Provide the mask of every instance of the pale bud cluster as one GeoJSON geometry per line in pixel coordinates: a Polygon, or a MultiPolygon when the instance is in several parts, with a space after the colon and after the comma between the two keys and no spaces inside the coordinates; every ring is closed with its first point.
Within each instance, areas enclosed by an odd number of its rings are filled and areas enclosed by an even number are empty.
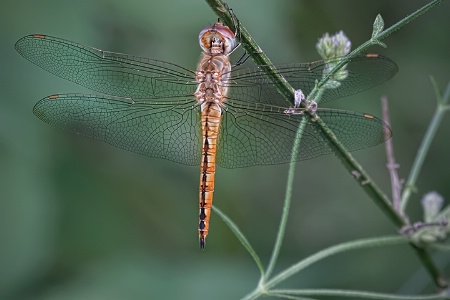
{"type": "MultiPolygon", "coordinates": [[[[323,71],[323,77],[327,76],[331,71],[341,60],[339,59],[347,55],[351,50],[351,42],[343,32],[341,31],[332,36],[327,33],[322,36],[316,45],[316,48],[319,54],[327,63],[323,71]]],[[[340,86],[340,82],[347,78],[348,72],[345,65],[340,70],[333,74],[333,75],[327,83],[326,88],[335,88],[340,86]]]]}
{"type": "Polygon", "coordinates": [[[341,57],[346,55],[350,52],[351,48],[351,42],[345,34],[341,31],[335,34],[336,35],[331,36],[327,33],[323,35],[323,37],[319,39],[318,43],[316,44],[316,48],[319,54],[324,60],[328,60],[341,57]]]}

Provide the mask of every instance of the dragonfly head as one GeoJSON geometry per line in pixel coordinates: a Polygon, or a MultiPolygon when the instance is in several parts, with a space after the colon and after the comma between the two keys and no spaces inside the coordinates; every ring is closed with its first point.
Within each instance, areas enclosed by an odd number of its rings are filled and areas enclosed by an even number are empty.
{"type": "Polygon", "coordinates": [[[214,55],[218,55],[222,54],[226,55],[230,53],[236,46],[236,39],[234,33],[230,29],[230,28],[219,22],[211,26],[206,27],[200,32],[199,37],[199,44],[203,51],[207,54],[214,55]]]}

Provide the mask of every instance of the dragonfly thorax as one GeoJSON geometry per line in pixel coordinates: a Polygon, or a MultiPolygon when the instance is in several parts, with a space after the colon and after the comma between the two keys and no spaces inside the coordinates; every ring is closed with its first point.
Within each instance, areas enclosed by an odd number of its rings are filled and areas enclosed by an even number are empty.
{"type": "Polygon", "coordinates": [[[198,103],[203,104],[204,102],[221,104],[226,101],[226,97],[228,92],[228,83],[230,78],[231,64],[227,55],[222,54],[222,55],[203,54],[203,55],[198,64],[196,72],[196,80],[198,84],[197,89],[194,94],[198,103]]]}
{"type": "Polygon", "coordinates": [[[215,23],[214,25],[206,27],[200,32],[199,37],[199,43],[201,47],[205,54],[214,55],[228,55],[236,46],[236,39],[234,33],[226,26],[221,23],[215,23]]]}

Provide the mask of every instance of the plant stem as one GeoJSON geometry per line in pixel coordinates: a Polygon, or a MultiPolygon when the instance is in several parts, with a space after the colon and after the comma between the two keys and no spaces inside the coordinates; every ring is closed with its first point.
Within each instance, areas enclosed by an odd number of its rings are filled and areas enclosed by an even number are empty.
{"type": "MultiPolygon", "coordinates": [[[[400,204],[401,192],[401,185],[397,170],[398,169],[398,165],[395,160],[394,150],[392,138],[385,142],[385,146],[387,159],[387,168],[389,172],[391,181],[392,199],[393,208],[404,218],[407,218],[402,209],[400,204]]],[[[382,95],[381,100],[383,116],[383,121],[390,126],[391,125],[389,111],[388,102],[388,98],[382,95]]],[[[405,219],[405,224],[410,222],[406,219],[405,219]]]]}
{"type": "MultiPolygon", "coordinates": [[[[432,79],[433,86],[434,85],[437,102],[436,109],[431,121],[420,146],[403,192],[401,200],[401,210],[404,211],[406,207],[411,194],[415,189],[415,184],[426,156],[444,115],[448,108],[447,104],[450,98],[450,83],[449,83],[443,96],[442,97],[436,84],[432,79]]],[[[413,245],[420,259],[427,270],[432,276],[436,285],[441,288],[448,288],[448,283],[444,277],[443,277],[428,253],[425,249],[419,248],[413,245]]]]}
{"type": "MultiPolygon", "coordinates": [[[[243,26],[236,24],[236,19],[228,6],[221,0],[205,0],[212,9],[226,25],[233,29],[238,25],[240,29],[240,41],[247,52],[266,74],[280,93],[286,98],[288,107],[294,103],[294,89],[277,71],[275,67],[243,26]]],[[[361,184],[361,186],[377,205],[384,211],[391,221],[399,227],[406,225],[402,217],[393,208],[387,197],[375,183],[370,178],[360,165],[337,139],[335,135],[319,117],[317,121],[318,126],[325,136],[328,144],[350,173],[359,175],[357,178],[361,184]]],[[[368,41],[361,45],[349,54],[338,64],[333,69],[326,77],[322,79],[311,93],[316,92],[324,86],[331,77],[351,59],[361,53],[374,44],[378,44],[381,40],[423,14],[427,11],[441,2],[443,0],[433,0],[428,4],[409,15],[387,29],[374,36],[368,41]]],[[[420,249],[411,244],[418,254],[418,255],[428,272],[433,278],[437,286],[442,287],[447,287],[447,282],[443,282],[438,269],[429,256],[423,249],[420,249]]]]}
{"type": "Polygon", "coordinates": [[[322,250],[314,254],[291,266],[287,269],[276,275],[269,281],[267,283],[266,288],[268,289],[280,283],[295,274],[316,262],[336,254],[350,251],[360,249],[377,247],[390,245],[394,245],[405,244],[409,242],[406,238],[398,236],[388,236],[386,237],[369,238],[353,241],[347,242],[332,246],[328,248],[322,250]]]}
{"type": "Polygon", "coordinates": [[[261,278],[265,278],[265,273],[264,268],[258,255],[244,235],[229,217],[215,206],[213,206],[214,211],[218,214],[221,219],[225,222],[230,229],[240,241],[250,255],[251,255],[260,271],[261,277],[261,278]]]}
{"type": "Polygon", "coordinates": [[[437,101],[437,106],[431,121],[420,146],[404,189],[401,200],[401,208],[403,211],[406,207],[411,194],[415,189],[415,184],[420,171],[433,139],[435,135],[445,113],[448,109],[446,105],[448,103],[450,96],[450,83],[447,87],[446,91],[442,97],[436,85],[433,80],[435,86],[435,90],[437,101]]]}
{"type": "Polygon", "coordinates": [[[205,0],[212,9],[224,23],[236,32],[236,26],[239,25],[239,40],[246,51],[252,58],[257,65],[265,72],[267,76],[277,88],[278,92],[286,98],[286,105],[289,106],[293,104],[294,94],[294,90],[284,77],[280,75],[276,68],[271,61],[265,54],[246,29],[240,24],[236,24],[236,20],[229,8],[222,0],[205,0]]]}
{"type": "Polygon", "coordinates": [[[248,300],[257,298],[263,295],[267,295],[270,288],[275,286],[290,277],[303,270],[307,267],[325,258],[341,253],[353,250],[393,245],[407,244],[409,242],[406,238],[398,236],[389,236],[385,237],[368,238],[355,241],[345,242],[322,250],[310,256],[291,266],[287,269],[276,275],[263,286],[260,284],[257,288],[242,299],[248,300]]]}
{"type": "Polygon", "coordinates": [[[346,290],[320,289],[309,290],[307,289],[302,289],[300,290],[271,290],[267,295],[276,295],[280,296],[287,295],[312,296],[317,297],[334,297],[338,299],[348,298],[365,299],[390,300],[438,300],[449,299],[445,295],[439,294],[425,295],[415,296],[401,295],[397,295],[382,293],[360,291],[346,290]]]}
{"type": "Polygon", "coordinates": [[[292,195],[295,173],[295,159],[298,155],[298,152],[300,147],[301,137],[305,128],[307,124],[307,120],[305,117],[300,124],[296,134],[296,138],[295,138],[292,152],[291,163],[289,164],[289,168],[284,202],[282,216],[280,222],[279,229],[277,234],[277,238],[273,249],[271,258],[268,265],[265,278],[262,280],[269,278],[273,271],[279,254],[284,236],[286,226],[288,217],[289,211],[292,195]]]}

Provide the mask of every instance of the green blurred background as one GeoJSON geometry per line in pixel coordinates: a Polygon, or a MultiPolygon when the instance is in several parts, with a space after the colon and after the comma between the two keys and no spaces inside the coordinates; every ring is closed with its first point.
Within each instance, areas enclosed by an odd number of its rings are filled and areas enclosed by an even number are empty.
{"type": "MultiPolygon", "coordinates": [[[[83,88],[56,77],[31,64],[14,51],[14,43],[22,36],[33,33],[49,34],[102,49],[159,59],[194,68],[199,56],[198,33],[204,26],[214,23],[217,18],[204,1],[119,1],[3,0],[0,5],[1,60],[0,79],[0,299],[225,299],[237,299],[255,287],[259,272],[249,256],[217,215],[213,215],[206,251],[198,250],[197,229],[199,169],[146,157],[118,149],[102,143],[60,132],[37,119],[30,110],[38,100],[53,93],[88,92],[83,88]]],[[[380,116],[380,95],[389,96],[396,155],[402,179],[406,177],[435,107],[435,99],[428,75],[434,75],[442,90],[450,79],[450,2],[445,2],[383,41],[389,48],[373,47],[370,51],[382,53],[397,62],[401,71],[395,78],[367,92],[332,103],[332,107],[368,112],[380,116]]],[[[279,270],[327,246],[354,239],[396,233],[396,229],[372,202],[333,155],[297,163],[296,184],[288,227],[279,265],[279,270]]],[[[230,0],[229,4],[269,57],[276,63],[316,61],[315,43],[323,33],[344,30],[355,47],[369,38],[375,16],[381,13],[388,27],[423,5],[428,1],[308,1],[230,0]]],[[[283,287],[306,287],[370,289],[375,291],[417,293],[434,290],[409,246],[348,253],[322,261],[285,283],[283,287]]],[[[219,167],[216,178],[215,204],[231,217],[246,235],[264,261],[268,260],[278,226],[288,165],[227,170],[219,167]]],[[[449,194],[449,119],[443,121],[426,161],[408,212],[413,220],[421,219],[420,198],[426,191],[437,190],[447,198],[449,194]]],[[[386,193],[390,194],[384,147],[380,146],[354,153],[356,157],[386,193]]],[[[439,266],[449,274],[448,257],[437,255],[439,266]]]]}

